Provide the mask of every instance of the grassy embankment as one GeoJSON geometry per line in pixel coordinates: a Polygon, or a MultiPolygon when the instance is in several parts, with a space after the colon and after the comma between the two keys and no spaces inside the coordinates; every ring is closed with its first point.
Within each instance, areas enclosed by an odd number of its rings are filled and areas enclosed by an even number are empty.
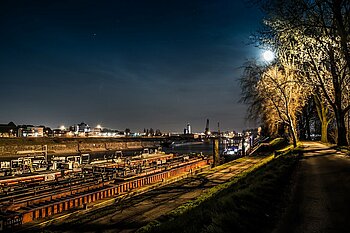
{"type": "Polygon", "coordinates": [[[292,174],[299,158],[297,154],[290,150],[291,146],[287,146],[280,140],[275,140],[270,143],[270,150],[280,149],[277,156],[267,163],[266,163],[258,169],[254,168],[248,170],[224,184],[214,187],[194,201],[189,202],[138,230],[139,233],[152,232],[258,232],[272,232],[287,198],[287,192],[292,174]]]}

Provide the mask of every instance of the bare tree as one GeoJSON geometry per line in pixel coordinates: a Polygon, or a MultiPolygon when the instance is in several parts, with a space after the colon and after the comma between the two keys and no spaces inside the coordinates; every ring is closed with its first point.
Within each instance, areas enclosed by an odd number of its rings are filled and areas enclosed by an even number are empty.
{"type": "Polygon", "coordinates": [[[260,96],[263,100],[262,106],[264,110],[264,114],[268,117],[266,119],[270,128],[278,128],[279,123],[288,126],[288,131],[294,147],[297,147],[298,137],[296,126],[298,113],[300,113],[307,100],[309,92],[305,88],[305,87],[298,82],[292,67],[278,65],[274,65],[265,71],[258,83],[257,88],[260,96]]]}
{"type": "Polygon", "coordinates": [[[324,97],[323,99],[320,93],[316,93],[313,97],[314,97],[314,99],[318,116],[321,123],[321,141],[324,142],[328,142],[328,126],[330,122],[331,122],[333,118],[333,114],[330,112],[330,108],[329,107],[325,101],[324,97]]]}
{"type": "Polygon", "coordinates": [[[264,116],[261,114],[263,113],[262,104],[263,100],[259,94],[257,88],[256,88],[259,81],[266,68],[262,65],[258,64],[256,60],[251,60],[246,62],[243,66],[244,70],[242,76],[240,80],[241,93],[241,97],[240,102],[248,105],[247,116],[247,120],[255,122],[263,123],[264,116]]]}
{"type": "Polygon", "coordinates": [[[334,115],[337,128],[337,135],[338,145],[347,145],[345,117],[350,109],[349,99],[350,73],[350,52],[349,48],[350,34],[350,0],[318,0],[314,1],[302,0],[271,0],[263,7],[268,13],[268,20],[265,21],[269,28],[263,35],[263,43],[273,46],[276,50],[280,60],[282,55],[287,54],[289,59],[293,60],[300,81],[314,90],[316,89],[322,92],[322,97],[331,108],[334,115]]]}

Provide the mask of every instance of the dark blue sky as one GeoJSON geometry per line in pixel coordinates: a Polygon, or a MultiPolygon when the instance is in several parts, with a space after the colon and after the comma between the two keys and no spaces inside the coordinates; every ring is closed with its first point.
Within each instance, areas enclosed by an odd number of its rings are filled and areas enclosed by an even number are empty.
{"type": "Polygon", "coordinates": [[[142,0],[56,1],[32,1],[2,0],[0,4],[0,66],[1,96],[0,123],[7,123],[12,120],[17,124],[43,124],[54,128],[62,124],[72,125],[83,121],[93,126],[97,124],[122,130],[129,128],[133,131],[149,128],[158,128],[164,131],[182,131],[187,122],[191,123],[193,130],[200,133],[204,130],[206,119],[210,119],[212,131],[219,122],[223,130],[240,130],[249,126],[244,123],[245,106],[238,104],[240,90],[237,82],[241,72],[239,68],[247,58],[260,56],[258,49],[247,45],[249,36],[260,26],[261,14],[257,9],[246,4],[244,0],[204,0],[192,1],[188,0],[160,1],[142,0]]]}

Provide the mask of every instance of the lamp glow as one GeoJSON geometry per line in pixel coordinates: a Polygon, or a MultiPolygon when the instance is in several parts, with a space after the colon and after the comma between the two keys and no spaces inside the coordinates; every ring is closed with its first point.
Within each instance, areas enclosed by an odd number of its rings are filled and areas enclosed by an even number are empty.
{"type": "Polygon", "coordinates": [[[264,52],[263,52],[262,56],[263,58],[266,62],[270,62],[274,60],[275,56],[275,55],[272,51],[268,50],[264,52]]]}

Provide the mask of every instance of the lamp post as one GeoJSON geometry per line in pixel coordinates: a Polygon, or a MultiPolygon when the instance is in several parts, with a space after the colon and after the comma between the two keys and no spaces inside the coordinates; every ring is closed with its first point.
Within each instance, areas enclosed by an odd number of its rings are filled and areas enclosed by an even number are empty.
{"type": "Polygon", "coordinates": [[[219,143],[219,138],[214,138],[213,141],[213,165],[214,167],[220,165],[219,143]]]}

